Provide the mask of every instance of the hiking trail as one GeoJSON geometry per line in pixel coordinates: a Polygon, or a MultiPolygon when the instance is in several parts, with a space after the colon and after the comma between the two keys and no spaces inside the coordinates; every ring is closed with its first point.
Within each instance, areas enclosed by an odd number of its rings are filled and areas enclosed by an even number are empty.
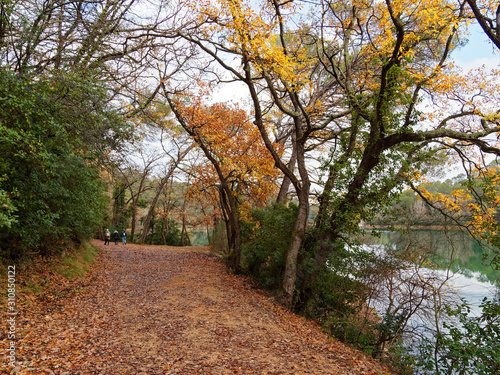
{"type": "MultiPolygon", "coordinates": [[[[106,374],[143,375],[158,374],[316,374],[390,374],[386,367],[361,353],[327,336],[317,324],[289,312],[275,302],[270,294],[255,287],[254,283],[246,277],[230,274],[218,259],[209,255],[209,247],[186,247],[182,248],[129,244],[104,246],[100,240],[92,243],[102,249],[92,272],[85,276],[86,282],[67,296],[44,301],[40,310],[31,309],[21,310],[17,330],[22,333],[17,343],[17,366],[7,374],[106,374]]],[[[11,370],[3,360],[0,370],[11,370]]],[[[3,347],[7,344],[6,336],[2,338],[3,347]]]]}

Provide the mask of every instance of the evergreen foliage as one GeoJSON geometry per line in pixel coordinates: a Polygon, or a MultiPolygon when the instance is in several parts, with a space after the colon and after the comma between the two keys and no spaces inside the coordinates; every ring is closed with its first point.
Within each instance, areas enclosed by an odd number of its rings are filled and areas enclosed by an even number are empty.
{"type": "Polygon", "coordinates": [[[105,93],[99,86],[66,77],[31,77],[18,74],[2,68],[0,72],[0,158],[0,196],[2,200],[2,224],[4,233],[1,239],[2,256],[19,257],[31,251],[46,253],[57,252],[59,240],[75,240],[90,239],[95,232],[105,210],[102,184],[97,170],[98,158],[115,147],[122,136],[118,130],[126,128],[118,115],[107,106],[105,93]]]}
{"type": "Polygon", "coordinates": [[[288,207],[282,204],[275,204],[266,208],[256,209],[252,211],[250,223],[242,223],[243,229],[243,237],[242,256],[245,270],[263,287],[272,290],[276,290],[282,281],[286,255],[293,229],[294,222],[298,208],[295,204],[290,204],[288,207]]]}
{"type": "MultiPolygon", "coordinates": [[[[379,345],[376,325],[378,321],[366,319],[364,311],[368,308],[366,304],[369,288],[363,281],[372,270],[373,260],[373,254],[359,246],[348,247],[339,240],[331,246],[336,248],[335,255],[331,255],[326,265],[315,266],[313,256],[314,250],[307,246],[302,250],[298,286],[298,291],[295,303],[296,310],[321,323],[327,332],[341,341],[358,348],[370,355],[374,355],[377,351],[379,345]]],[[[308,242],[315,242],[315,231],[309,231],[308,242]]]]}
{"type": "Polygon", "coordinates": [[[157,219],[156,216],[153,216],[150,226],[150,233],[146,237],[145,243],[155,245],[182,246],[183,246],[181,239],[181,230],[177,226],[176,222],[172,219],[157,219]]]}
{"type": "Polygon", "coordinates": [[[470,307],[464,302],[455,308],[447,307],[447,314],[455,320],[443,323],[443,329],[433,334],[423,338],[418,348],[418,354],[416,358],[417,374],[424,374],[431,371],[437,374],[462,374],[495,375],[500,373],[500,300],[489,300],[485,298],[480,306],[482,312],[481,316],[477,317],[471,315],[470,307]]]}

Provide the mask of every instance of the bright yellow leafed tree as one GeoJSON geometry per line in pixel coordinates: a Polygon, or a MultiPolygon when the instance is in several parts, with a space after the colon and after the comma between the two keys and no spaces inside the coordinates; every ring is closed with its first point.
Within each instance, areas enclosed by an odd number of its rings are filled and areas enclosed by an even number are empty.
{"type": "MultiPolygon", "coordinates": [[[[315,241],[311,246],[314,268],[324,268],[328,259],[344,247],[361,220],[367,221],[390,203],[393,196],[406,186],[417,173],[424,174],[438,159],[457,160],[471,170],[479,163],[486,167],[488,156],[500,156],[497,139],[500,133],[497,72],[489,73],[483,71],[461,72],[450,58],[450,52],[458,45],[472,14],[466,4],[447,1],[339,1],[295,2],[270,0],[259,3],[236,0],[222,0],[194,4],[192,10],[197,16],[198,30],[179,34],[208,58],[204,73],[213,72],[219,81],[236,80],[246,86],[253,110],[254,122],[277,167],[292,185],[300,206],[290,246],[280,298],[285,305],[291,306],[296,291],[298,250],[304,244],[309,206],[311,178],[322,177],[315,241]],[[281,127],[287,127],[289,136],[284,144],[293,150],[293,161],[278,151],[272,138],[277,131],[278,118],[281,127]],[[311,170],[307,161],[312,156],[321,162],[320,174],[311,170]]],[[[475,216],[487,215],[484,210],[475,216]]]]}

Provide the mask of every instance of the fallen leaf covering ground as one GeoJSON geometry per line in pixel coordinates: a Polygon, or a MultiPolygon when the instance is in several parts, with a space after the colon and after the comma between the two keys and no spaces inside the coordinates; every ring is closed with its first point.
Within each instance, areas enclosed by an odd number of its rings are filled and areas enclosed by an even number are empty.
{"type": "MultiPolygon", "coordinates": [[[[104,250],[90,273],[71,286],[72,293],[48,293],[19,310],[17,329],[21,337],[16,341],[18,366],[12,370],[3,359],[0,369],[1,373],[28,374],[243,374],[390,374],[389,370],[379,363],[355,350],[327,337],[317,324],[289,312],[274,302],[272,296],[258,289],[249,279],[228,273],[222,263],[208,254],[208,248],[202,247],[179,248],[130,244],[105,246],[95,240],[94,244],[104,250]]],[[[7,335],[2,331],[2,348],[8,347],[7,335]]]]}

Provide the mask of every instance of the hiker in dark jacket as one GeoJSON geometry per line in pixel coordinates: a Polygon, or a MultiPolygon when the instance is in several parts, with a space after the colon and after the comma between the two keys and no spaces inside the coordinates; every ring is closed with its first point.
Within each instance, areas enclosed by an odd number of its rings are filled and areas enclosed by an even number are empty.
{"type": "Polygon", "coordinates": [[[123,245],[126,245],[126,242],[127,234],[125,230],[123,230],[121,234],[123,245]]]}
{"type": "Polygon", "coordinates": [[[117,245],[117,242],[119,238],[119,235],[117,231],[115,230],[113,234],[113,237],[115,241],[115,245],[117,245]]]}

